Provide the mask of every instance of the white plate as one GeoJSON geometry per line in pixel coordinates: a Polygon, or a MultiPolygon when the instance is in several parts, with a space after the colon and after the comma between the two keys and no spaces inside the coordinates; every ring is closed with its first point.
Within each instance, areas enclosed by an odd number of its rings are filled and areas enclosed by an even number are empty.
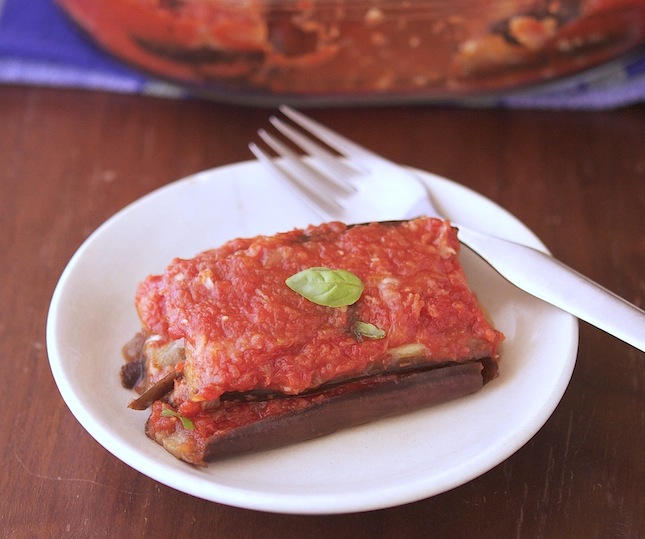
{"type": "MultiPolygon", "coordinates": [[[[47,326],[47,343],[52,372],[63,398],[80,423],[103,446],[128,465],[159,482],[201,498],[235,506],[274,512],[312,514],[355,512],[394,506],[435,495],[474,479],[506,459],[530,439],[548,419],[561,398],[571,377],[577,349],[578,329],[576,319],[510,286],[476,256],[464,249],[461,257],[471,285],[505,337],[500,377],[474,395],[416,413],[355,428],[314,441],[213,464],[203,470],[178,461],[143,434],[148,413],[129,410],[127,404],[134,394],[120,386],[118,372],[122,362],[120,347],[140,328],[133,304],[135,286],[150,273],[160,273],[175,256],[189,257],[234,237],[274,233],[319,220],[254,160],[206,171],[161,188],[120,211],[95,231],[76,253],[62,275],[52,299],[47,326]]],[[[522,223],[487,199],[448,180],[422,173],[451,219],[544,249],[543,245],[522,223]]]]}

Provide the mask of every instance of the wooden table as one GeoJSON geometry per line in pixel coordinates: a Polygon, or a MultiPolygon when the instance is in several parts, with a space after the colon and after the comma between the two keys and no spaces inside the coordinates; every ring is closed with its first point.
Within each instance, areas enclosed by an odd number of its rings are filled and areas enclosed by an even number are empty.
{"type": "MultiPolygon", "coordinates": [[[[1,478],[0,533],[3,537],[305,537],[322,538],[483,537],[498,538],[645,537],[645,354],[582,322],[577,365],[567,392],[549,421],[531,441],[494,469],[454,490],[404,506],[358,514],[315,516],[272,514],[225,506],[192,497],[155,482],[119,461],[87,434],[61,400],[48,364],[44,329],[49,302],[60,274],[77,248],[100,224],[125,205],[156,188],[197,171],[251,158],[246,146],[271,111],[198,101],[182,101],[78,91],[0,87],[0,344],[4,395],[0,415],[1,478]]],[[[527,224],[560,259],[638,305],[645,306],[645,106],[609,112],[479,110],[414,107],[312,110],[310,114],[388,157],[456,180],[499,203],[527,224]]]]}

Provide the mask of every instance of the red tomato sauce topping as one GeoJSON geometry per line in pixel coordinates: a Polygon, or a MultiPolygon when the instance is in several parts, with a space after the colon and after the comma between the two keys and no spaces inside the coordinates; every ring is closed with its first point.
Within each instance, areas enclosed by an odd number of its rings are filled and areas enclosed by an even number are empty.
{"type": "Polygon", "coordinates": [[[184,389],[175,393],[192,402],[214,401],[224,393],[269,390],[294,395],[325,384],[412,363],[437,363],[496,357],[503,335],[492,327],[470,289],[458,259],[459,244],[456,230],[447,222],[432,218],[421,218],[396,224],[376,223],[352,227],[336,222],[275,235],[233,240],[216,249],[206,251],[191,259],[175,259],[162,275],[148,277],[137,289],[136,305],[146,333],[162,336],[166,340],[185,339],[184,389]],[[284,281],[292,275],[311,266],[351,271],[362,280],[365,290],[354,305],[333,308],[314,304],[289,288],[284,281]],[[360,338],[351,329],[356,321],[366,322],[385,332],[383,339],[360,338]]]}

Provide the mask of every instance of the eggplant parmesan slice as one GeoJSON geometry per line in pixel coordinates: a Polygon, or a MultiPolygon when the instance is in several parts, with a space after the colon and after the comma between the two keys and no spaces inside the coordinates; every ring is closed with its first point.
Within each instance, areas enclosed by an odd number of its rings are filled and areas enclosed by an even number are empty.
{"type": "Polygon", "coordinates": [[[130,405],[137,410],[153,405],[145,433],[180,459],[196,464],[320,436],[345,428],[472,393],[497,375],[498,354],[503,335],[493,327],[470,289],[458,259],[459,246],[457,231],[446,221],[424,217],[408,221],[350,226],[334,222],[273,235],[237,239],[188,259],[175,259],[161,275],[150,276],[138,286],[135,302],[142,325],[141,333],[126,347],[126,363],[140,363],[142,377],[131,385],[142,395],[130,405]],[[360,280],[362,292],[352,304],[332,307],[310,301],[285,284],[289,277],[310,268],[349,272],[360,280]]]}

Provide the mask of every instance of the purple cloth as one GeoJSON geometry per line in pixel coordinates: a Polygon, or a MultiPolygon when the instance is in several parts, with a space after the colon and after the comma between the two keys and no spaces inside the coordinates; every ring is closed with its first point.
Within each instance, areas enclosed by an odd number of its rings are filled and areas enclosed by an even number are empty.
{"type": "Polygon", "coordinates": [[[52,0],[0,0],[0,83],[51,86],[73,87],[129,93],[143,93],[181,97],[186,95],[179,87],[152,78],[121,62],[99,48],[78,28],[52,0]]]}
{"type": "Polygon", "coordinates": [[[645,102],[645,50],[628,57],[561,82],[552,83],[547,86],[510,95],[498,100],[498,105],[516,108],[567,109],[613,109],[645,102]]]}
{"type": "MultiPolygon", "coordinates": [[[[14,84],[71,87],[182,98],[190,95],[179,86],[150,77],[117,60],[92,43],[51,0],[0,0],[0,84],[14,84]]],[[[470,106],[552,109],[611,109],[645,102],[645,51],[625,59],[567,80],[500,97],[470,100],[458,103],[470,106]]]]}

